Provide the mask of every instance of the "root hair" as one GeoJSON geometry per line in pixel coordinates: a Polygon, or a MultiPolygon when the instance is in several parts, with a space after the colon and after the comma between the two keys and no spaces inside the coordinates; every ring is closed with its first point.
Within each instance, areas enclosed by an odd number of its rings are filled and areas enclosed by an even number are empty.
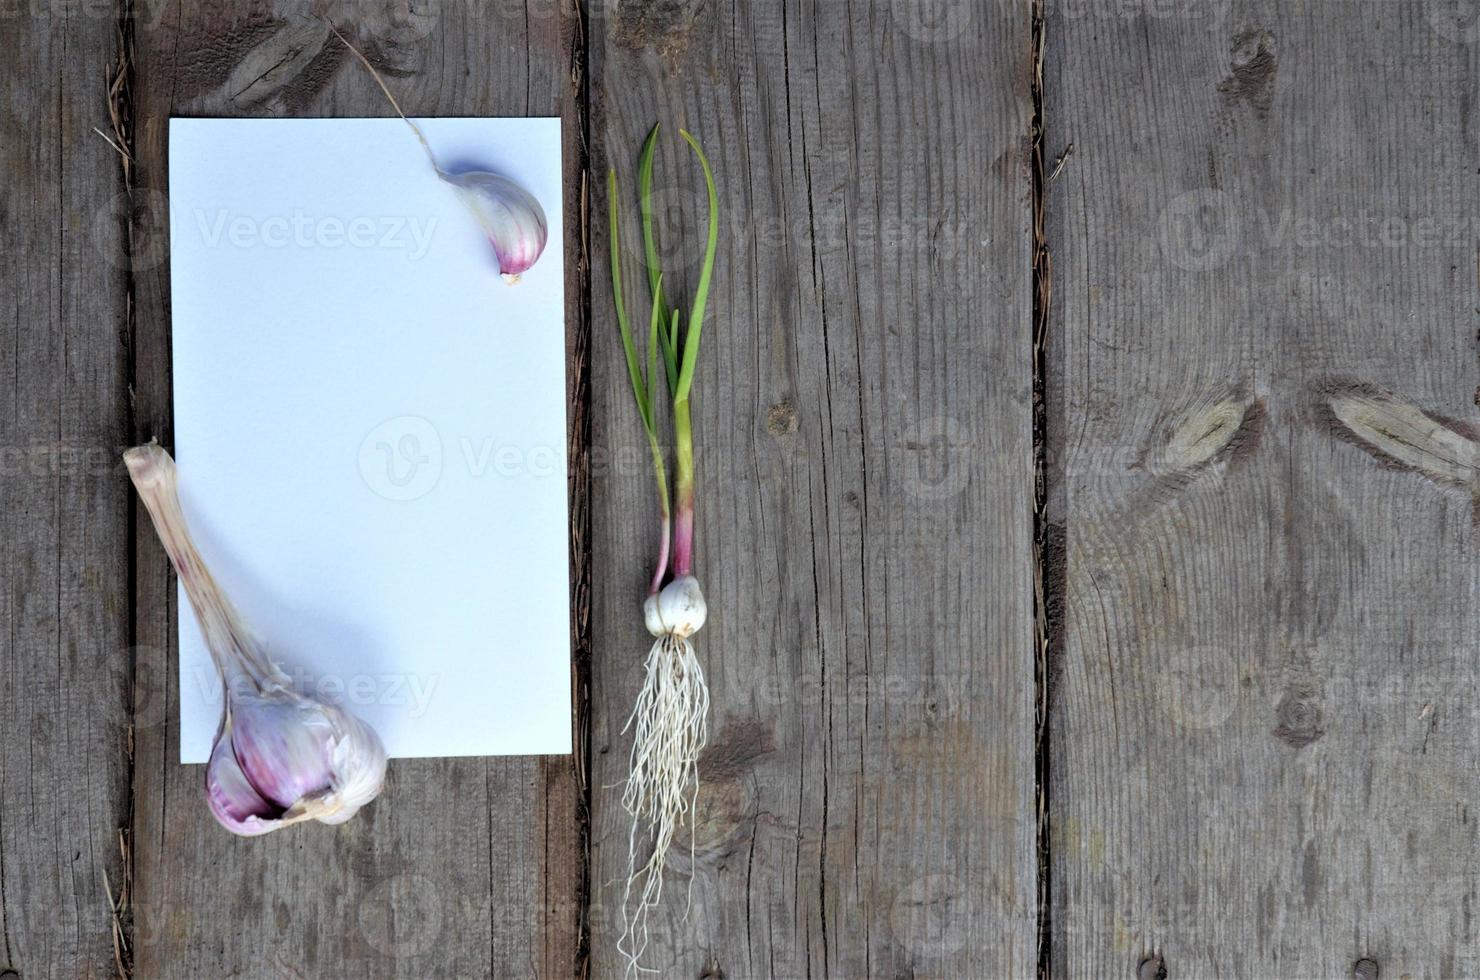
{"type": "Polygon", "coordinates": [[[629,774],[621,801],[633,820],[629,836],[629,871],[621,903],[623,927],[617,948],[627,961],[627,976],[649,971],[639,965],[649,939],[649,915],[661,904],[663,867],[676,833],[686,821],[690,827],[690,855],[694,852],[694,818],[699,782],[697,760],[707,741],[708,687],[691,641],[670,632],[656,639],[645,662],[645,680],[625,729],[634,731],[629,774]],[[646,859],[639,864],[639,844],[652,847],[646,859]],[[639,841],[640,830],[646,827],[646,840],[639,841]],[[635,890],[637,906],[631,908],[635,890]]]}

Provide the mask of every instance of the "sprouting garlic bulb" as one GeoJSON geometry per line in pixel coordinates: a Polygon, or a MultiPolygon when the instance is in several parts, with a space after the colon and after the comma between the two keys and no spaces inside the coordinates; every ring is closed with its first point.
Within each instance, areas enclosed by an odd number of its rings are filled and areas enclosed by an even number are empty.
{"type": "Polygon", "coordinates": [[[297,693],[240,622],[238,614],[216,584],[189,535],[179,503],[174,460],[155,442],[128,450],[124,455],[131,477],[195,611],[225,689],[223,714],[206,772],[207,801],[212,813],[225,829],[242,836],[256,836],[312,818],[331,825],[344,822],[381,792],[388,756],[375,730],[346,710],[297,693]]]}
{"type": "Polygon", "coordinates": [[[673,635],[685,640],[701,629],[707,619],[707,606],[697,578],[690,576],[682,576],[671,581],[656,594],[647,598],[643,606],[645,624],[653,637],[673,635]]]}
{"type": "Polygon", "coordinates": [[[439,171],[441,178],[453,188],[462,202],[474,215],[488,237],[496,254],[503,279],[511,285],[518,282],[522,274],[535,264],[547,244],[548,228],[544,210],[533,196],[512,180],[494,173],[474,172],[451,175],[439,171]]]}

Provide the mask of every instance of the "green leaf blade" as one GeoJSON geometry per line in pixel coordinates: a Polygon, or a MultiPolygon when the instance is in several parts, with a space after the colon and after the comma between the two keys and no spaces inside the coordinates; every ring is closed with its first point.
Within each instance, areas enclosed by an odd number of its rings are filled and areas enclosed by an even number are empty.
{"type": "Polygon", "coordinates": [[[660,263],[658,255],[652,208],[652,181],[657,143],[661,124],[655,123],[645,142],[639,165],[639,192],[645,260],[647,268],[650,291],[655,306],[663,307],[660,263]]]}
{"type": "Polygon", "coordinates": [[[628,320],[623,293],[620,254],[620,233],[619,204],[615,168],[608,173],[610,253],[613,290],[618,322],[634,398],[645,428],[650,435],[655,431],[650,399],[628,320]]]}
{"type": "Polygon", "coordinates": [[[718,197],[711,167],[697,140],[685,130],[680,130],[681,135],[694,151],[704,172],[708,198],[709,218],[705,256],[691,310],[686,334],[683,339],[682,362],[674,398],[678,400],[687,398],[693,382],[704,316],[717,252],[718,234],[718,197]]]}

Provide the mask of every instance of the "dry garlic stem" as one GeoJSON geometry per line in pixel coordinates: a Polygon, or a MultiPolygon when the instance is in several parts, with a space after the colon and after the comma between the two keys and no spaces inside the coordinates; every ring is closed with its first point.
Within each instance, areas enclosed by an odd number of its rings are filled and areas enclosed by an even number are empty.
{"type": "Polygon", "coordinates": [[[124,456],[131,477],[192,605],[225,689],[223,714],[206,772],[207,801],[213,815],[229,832],[252,837],[311,818],[330,824],[345,822],[381,791],[386,765],[385,748],[372,728],[342,708],[298,694],[241,623],[239,615],[213,579],[191,539],[178,499],[175,462],[156,442],[128,450],[124,456]]]}

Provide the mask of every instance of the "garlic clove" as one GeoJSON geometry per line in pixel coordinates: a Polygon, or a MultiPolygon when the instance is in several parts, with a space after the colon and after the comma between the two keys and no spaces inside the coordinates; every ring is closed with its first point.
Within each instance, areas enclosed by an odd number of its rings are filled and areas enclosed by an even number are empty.
{"type": "Polygon", "coordinates": [[[313,702],[294,698],[286,692],[271,692],[273,696],[233,695],[231,712],[233,727],[231,738],[235,756],[247,780],[265,797],[283,808],[289,808],[306,796],[319,793],[328,788],[331,778],[331,728],[323,714],[313,702]]]}
{"type": "Polygon", "coordinates": [[[487,172],[473,172],[451,175],[439,171],[441,178],[452,187],[464,205],[471,211],[490,240],[498,260],[502,277],[511,285],[518,282],[522,274],[535,264],[544,250],[548,237],[548,227],[544,210],[536,199],[517,183],[503,176],[487,172]]]}
{"type": "Polygon", "coordinates": [[[655,594],[647,597],[643,604],[644,622],[650,634],[655,637],[661,637],[668,632],[659,613],[659,597],[655,594]]]}
{"type": "Polygon", "coordinates": [[[332,824],[345,822],[381,791],[388,759],[383,744],[373,729],[345,710],[279,689],[259,694],[245,693],[232,696],[232,749],[245,778],[263,797],[285,810],[288,818],[313,819],[332,824]]]}
{"type": "Polygon", "coordinates": [[[235,757],[228,731],[227,737],[218,739],[207,766],[205,783],[208,805],[213,815],[222,826],[234,833],[243,836],[256,836],[279,828],[283,809],[262,796],[245,776],[235,757]]]}
{"type": "Polygon", "coordinates": [[[707,606],[697,578],[691,576],[681,576],[668,583],[658,594],[656,603],[658,620],[666,632],[686,639],[702,628],[707,618],[707,606]]]}

